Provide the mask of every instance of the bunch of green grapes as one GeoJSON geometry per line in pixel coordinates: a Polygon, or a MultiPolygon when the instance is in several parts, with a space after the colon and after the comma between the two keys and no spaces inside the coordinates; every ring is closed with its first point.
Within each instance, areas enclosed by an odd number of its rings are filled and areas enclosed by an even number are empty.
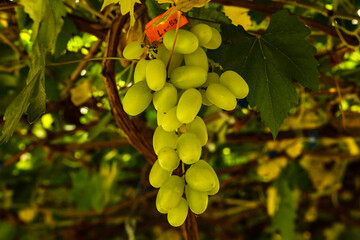
{"type": "MultiPolygon", "coordinates": [[[[216,194],[219,190],[219,180],[213,168],[205,161],[201,159],[202,147],[206,145],[208,140],[207,128],[202,118],[198,114],[202,105],[208,106],[215,105],[227,111],[235,109],[237,103],[236,98],[243,98],[247,96],[249,89],[247,84],[241,76],[233,71],[225,71],[220,76],[215,72],[209,72],[209,64],[205,49],[216,49],[221,45],[222,39],[220,33],[215,29],[205,24],[196,24],[189,31],[181,29],[166,32],[161,45],[151,52],[150,57],[142,59],[137,63],[134,73],[134,84],[127,92],[123,100],[124,111],[131,116],[137,115],[144,111],[152,101],[157,113],[157,121],[158,125],[153,136],[153,148],[158,158],[151,169],[149,176],[150,184],[156,188],[160,188],[156,199],[156,206],[159,212],[167,215],[168,222],[173,226],[179,226],[183,224],[187,216],[189,207],[194,214],[201,214],[206,210],[208,203],[208,196],[216,194]],[[172,172],[179,167],[181,171],[180,177],[172,172]]],[[[128,59],[138,59],[143,55],[144,49],[140,42],[131,42],[123,51],[124,57],[128,59]]]]}

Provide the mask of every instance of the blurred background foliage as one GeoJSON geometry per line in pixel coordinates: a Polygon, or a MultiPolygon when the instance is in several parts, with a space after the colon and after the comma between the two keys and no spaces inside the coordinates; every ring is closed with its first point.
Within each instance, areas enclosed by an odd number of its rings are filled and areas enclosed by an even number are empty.
{"type": "MultiPolygon", "coordinates": [[[[300,103],[292,107],[275,141],[256,110],[249,107],[246,100],[239,101],[237,110],[230,112],[223,112],[214,107],[202,111],[209,133],[209,141],[203,150],[203,157],[210,162],[217,172],[221,182],[220,192],[210,199],[208,210],[197,218],[200,239],[303,240],[351,240],[360,239],[360,94],[360,64],[359,41],[360,2],[355,0],[320,0],[292,1],[282,0],[228,1],[213,1],[200,9],[194,9],[186,14],[191,22],[208,21],[241,24],[248,32],[261,33],[268,27],[270,10],[286,8],[292,13],[315,22],[308,40],[317,50],[316,57],[320,74],[320,91],[316,92],[297,86],[300,103]]],[[[120,11],[119,5],[111,5],[101,12],[102,0],[62,0],[67,13],[57,39],[54,54],[46,54],[45,82],[46,100],[46,112],[31,125],[22,117],[12,137],[0,146],[0,240],[81,239],[182,239],[181,230],[168,225],[164,215],[159,214],[155,207],[156,191],[148,184],[149,163],[127,140],[114,121],[103,81],[101,61],[104,51],[107,31],[120,11]],[[72,61],[86,58],[96,58],[91,61],[72,61]]],[[[7,107],[26,85],[30,55],[33,49],[32,32],[33,21],[15,1],[0,0],[0,126],[4,125],[3,117],[7,107]]],[[[129,21],[124,27],[118,48],[119,56],[128,42],[142,39],[145,23],[165,11],[169,4],[158,5],[155,0],[147,0],[135,5],[136,24],[129,30],[129,21]]],[[[134,64],[122,60],[116,62],[116,79],[121,98],[131,84],[134,64]]],[[[156,127],[156,111],[150,106],[146,112],[131,121],[152,130],[156,127]]]]}

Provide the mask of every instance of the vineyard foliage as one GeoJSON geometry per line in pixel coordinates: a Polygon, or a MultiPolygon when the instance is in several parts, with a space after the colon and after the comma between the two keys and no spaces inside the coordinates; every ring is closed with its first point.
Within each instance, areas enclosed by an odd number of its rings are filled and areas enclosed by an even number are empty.
{"type": "Polygon", "coordinates": [[[12,1],[0,0],[0,240],[15,240],[64,239],[68,240],[169,239],[196,240],[200,239],[303,240],[351,240],[360,239],[360,2],[353,0],[307,0],[301,1],[279,0],[195,0],[24,0],[12,1]],[[210,70],[219,74],[230,69],[241,75],[249,86],[249,93],[246,98],[238,100],[235,110],[224,111],[214,106],[202,106],[198,115],[204,120],[208,133],[208,142],[202,148],[202,156],[215,170],[220,182],[220,191],[215,195],[210,197],[206,211],[200,215],[189,213],[182,227],[171,227],[165,217],[156,210],[156,192],[149,182],[149,172],[157,157],[154,152],[152,138],[158,122],[156,110],[152,104],[139,116],[127,116],[122,105],[126,93],[134,83],[134,71],[138,60],[131,61],[124,58],[123,49],[134,40],[142,43],[150,54],[159,42],[150,45],[145,33],[146,23],[164,13],[151,27],[167,22],[169,16],[180,10],[190,23],[182,28],[189,30],[194,24],[205,23],[221,32],[222,44],[217,50],[206,49],[210,70]]]}

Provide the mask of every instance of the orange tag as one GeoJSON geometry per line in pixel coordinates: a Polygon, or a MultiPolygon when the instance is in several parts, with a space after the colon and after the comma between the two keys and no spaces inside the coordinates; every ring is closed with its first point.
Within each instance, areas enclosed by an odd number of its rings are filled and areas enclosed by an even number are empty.
{"type": "MultiPolygon", "coordinates": [[[[151,25],[155,22],[165,14],[172,10],[175,7],[173,6],[164,13],[151,20],[151,21],[146,24],[145,28],[145,32],[151,44],[155,41],[162,39],[165,33],[170,30],[175,29],[176,29],[178,18],[178,12],[176,12],[170,16],[166,22],[165,23],[161,23],[156,26],[151,25]]],[[[189,23],[188,21],[182,12],[180,12],[180,17],[179,28],[183,27],[184,26],[189,23]]]]}

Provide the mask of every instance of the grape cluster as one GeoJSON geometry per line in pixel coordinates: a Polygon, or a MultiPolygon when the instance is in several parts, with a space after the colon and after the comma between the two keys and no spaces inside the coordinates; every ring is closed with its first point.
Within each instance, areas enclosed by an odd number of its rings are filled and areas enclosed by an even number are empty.
{"type": "MultiPolygon", "coordinates": [[[[173,226],[179,226],[183,224],[188,214],[188,207],[194,214],[201,214],[206,210],[208,203],[208,195],[215,195],[219,190],[219,180],[213,168],[205,161],[201,160],[202,148],[208,142],[208,135],[206,126],[202,118],[197,116],[202,105],[215,105],[225,110],[234,110],[237,104],[236,98],[243,98],[247,96],[249,90],[248,86],[241,76],[233,71],[225,71],[220,76],[214,72],[209,72],[209,64],[205,49],[216,49],[221,45],[222,39],[220,33],[215,29],[205,24],[196,24],[189,31],[182,29],[169,31],[165,33],[162,43],[152,52],[150,60],[142,59],[137,63],[134,74],[134,84],[127,92],[123,100],[123,106],[126,113],[132,116],[138,115],[146,109],[151,102],[157,111],[157,121],[158,125],[153,136],[153,148],[158,158],[152,167],[149,176],[150,184],[156,188],[160,188],[156,199],[156,206],[159,212],[167,215],[168,222],[173,226]],[[180,166],[185,176],[173,175],[173,171],[180,166]],[[174,47],[173,54],[170,53],[174,47]]],[[[123,56],[128,59],[138,59],[143,55],[144,49],[140,42],[132,42],[126,46],[123,52],[123,56]]]]}

